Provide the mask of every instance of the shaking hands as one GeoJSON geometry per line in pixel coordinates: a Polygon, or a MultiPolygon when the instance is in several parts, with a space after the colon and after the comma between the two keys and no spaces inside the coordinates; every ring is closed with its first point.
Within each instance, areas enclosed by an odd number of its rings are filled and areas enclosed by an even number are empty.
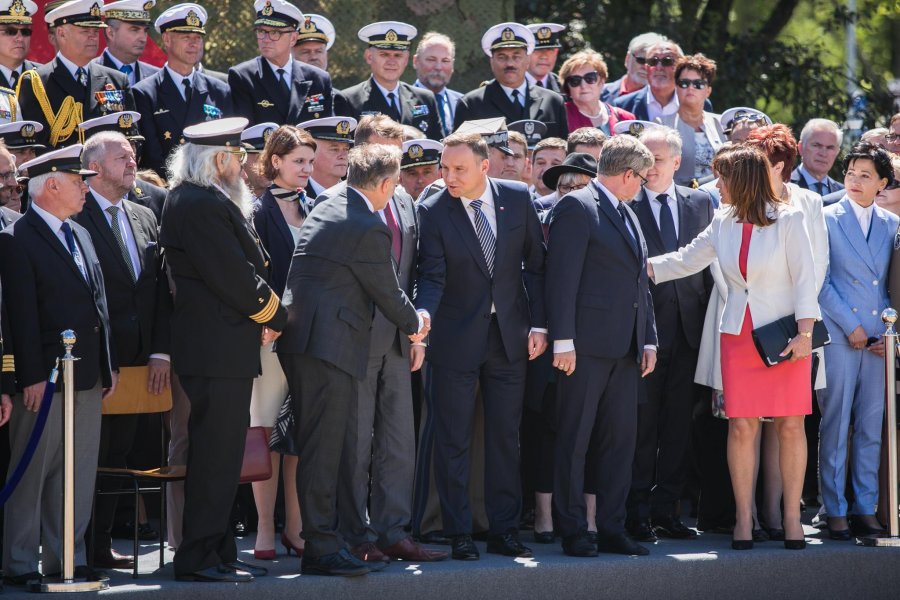
{"type": "Polygon", "coordinates": [[[419,328],[418,332],[409,336],[409,340],[413,343],[421,343],[429,333],[431,320],[429,314],[423,310],[417,312],[419,320],[419,328]]]}

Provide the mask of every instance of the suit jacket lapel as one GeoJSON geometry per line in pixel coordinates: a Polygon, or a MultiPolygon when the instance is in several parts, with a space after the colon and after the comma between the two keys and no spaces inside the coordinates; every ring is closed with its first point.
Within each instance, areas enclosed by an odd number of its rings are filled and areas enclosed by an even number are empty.
{"type": "Polygon", "coordinates": [[[150,241],[149,237],[141,224],[137,215],[131,206],[127,202],[123,201],[120,205],[127,215],[135,243],[138,257],[141,269],[142,276],[146,268],[145,251],[150,241]]]}
{"type": "MultiPolygon", "coordinates": [[[[588,185],[599,206],[601,212],[605,214],[625,239],[625,241],[637,258],[640,258],[638,249],[636,244],[639,243],[639,239],[631,234],[625,225],[617,209],[613,208],[612,204],[606,195],[599,189],[595,183],[588,185]]],[[[634,222],[633,227],[638,225],[634,222]]]]}
{"type": "Polygon", "coordinates": [[[110,254],[114,257],[121,271],[130,279],[130,274],[124,260],[122,253],[114,236],[110,225],[102,211],[95,197],[89,192],[87,195],[85,205],[83,210],[86,215],[91,221],[96,231],[98,231],[102,242],[108,246],[110,254]]]}
{"type": "Polygon", "coordinates": [[[261,198],[261,204],[262,208],[265,212],[267,219],[274,224],[276,229],[288,247],[293,248],[294,244],[293,238],[288,225],[284,218],[276,201],[270,192],[266,191],[261,198]]]}
{"type": "Polygon", "coordinates": [[[278,99],[284,92],[279,90],[277,86],[279,85],[275,76],[267,62],[262,56],[257,57],[257,75],[265,90],[269,97],[255,100],[262,101],[268,100],[275,103],[275,107],[283,116],[285,113],[282,108],[278,106],[278,99]]]}
{"type": "Polygon", "coordinates": [[[63,90],[65,94],[84,101],[84,96],[85,92],[77,82],[64,64],[59,59],[54,59],[55,65],[52,77],[55,81],[63,90]]]}
{"type": "Polygon", "coordinates": [[[650,243],[654,245],[654,250],[658,250],[662,253],[666,253],[662,240],[660,231],[653,214],[650,204],[650,199],[646,189],[641,190],[638,200],[632,203],[632,208],[642,225],[642,230],[650,236],[650,243]]]}
{"type": "Polygon", "coordinates": [[[193,125],[198,120],[205,120],[206,115],[203,108],[208,95],[208,91],[204,77],[195,76],[193,78],[193,90],[190,102],[187,109],[186,114],[195,116],[191,119],[193,125]]]}
{"type": "Polygon", "coordinates": [[[505,245],[505,239],[508,223],[505,211],[505,204],[504,199],[500,196],[499,189],[495,181],[488,179],[489,184],[492,190],[496,225],[494,261],[495,269],[500,263],[503,254],[502,250],[505,245]]]}
{"type": "Polygon", "coordinates": [[[370,76],[363,88],[363,93],[367,95],[361,106],[368,106],[369,110],[373,110],[389,116],[390,107],[381,91],[374,82],[372,77],[370,76]]]}
{"type": "Polygon", "coordinates": [[[848,198],[844,198],[840,203],[842,210],[838,217],[838,221],[844,233],[851,245],[860,257],[874,273],[873,257],[857,219],[853,210],[849,203],[853,201],[848,198]]]}
{"type": "Polygon", "coordinates": [[[541,113],[541,106],[544,98],[535,93],[536,86],[531,86],[530,83],[527,87],[526,95],[528,99],[526,109],[529,119],[538,120],[541,113]]]}
{"type": "Polygon", "coordinates": [[[871,254],[873,259],[872,268],[875,273],[876,260],[885,237],[888,233],[887,220],[876,205],[873,209],[871,220],[871,226],[867,242],[871,254]]]}
{"type": "MultiPolygon", "coordinates": [[[[519,107],[516,107],[496,80],[486,86],[484,95],[486,100],[488,100],[504,115],[518,114],[519,107]]],[[[514,121],[519,119],[511,119],[514,121]]]]}
{"type": "MultiPolygon", "coordinates": [[[[24,214],[23,219],[29,219],[30,223],[36,230],[47,242],[60,257],[70,268],[76,276],[84,285],[89,286],[81,272],[78,268],[72,256],[64,246],[62,242],[39,215],[33,211],[29,210],[24,214]]],[[[88,265],[86,263],[85,268],[89,271],[88,265]]]]}
{"type": "Polygon", "coordinates": [[[679,223],[678,232],[678,247],[680,248],[689,244],[692,240],[689,231],[691,229],[690,225],[697,221],[697,206],[692,202],[690,197],[680,194],[676,186],[675,192],[678,209],[678,219],[679,223]]]}
{"type": "Polygon", "coordinates": [[[302,69],[298,61],[294,61],[292,71],[292,79],[288,115],[288,122],[295,123],[299,121],[301,112],[313,82],[303,79],[302,69]]]}
{"type": "MultiPolygon", "coordinates": [[[[483,251],[477,237],[472,223],[467,214],[461,199],[452,197],[445,189],[446,199],[448,201],[449,213],[449,219],[457,229],[466,246],[487,279],[492,279],[487,266],[483,251]]],[[[495,266],[497,263],[495,253],[495,266]]]]}
{"type": "Polygon", "coordinates": [[[401,121],[412,122],[414,117],[413,112],[413,108],[416,103],[416,99],[411,90],[409,89],[401,83],[398,90],[400,99],[399,109],[401,117],[401,121]]]}

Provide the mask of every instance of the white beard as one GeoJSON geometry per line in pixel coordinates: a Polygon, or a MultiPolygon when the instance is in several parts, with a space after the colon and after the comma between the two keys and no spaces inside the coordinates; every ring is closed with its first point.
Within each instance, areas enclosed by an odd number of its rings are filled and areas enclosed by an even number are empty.
{"type": "Polygon", "coordinates": [[[252,192],[247,184],[238,176],[235,182],[225,182],[219,183],[229,198],[239,209],[246,219],[251,219],[253,208],[253,197],[252,192]]]}

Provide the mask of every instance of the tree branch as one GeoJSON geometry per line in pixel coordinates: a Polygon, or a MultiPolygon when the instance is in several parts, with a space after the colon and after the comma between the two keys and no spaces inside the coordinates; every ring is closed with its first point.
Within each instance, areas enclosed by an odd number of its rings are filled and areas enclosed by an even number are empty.
{"type": "Polygon", "coordinates": [[[800,0],[778,0],[777,4],[772,10],[768,18],[756,35],[760,43],[764,44],[775,40],[780,33],[790,20],[800,0]]]}

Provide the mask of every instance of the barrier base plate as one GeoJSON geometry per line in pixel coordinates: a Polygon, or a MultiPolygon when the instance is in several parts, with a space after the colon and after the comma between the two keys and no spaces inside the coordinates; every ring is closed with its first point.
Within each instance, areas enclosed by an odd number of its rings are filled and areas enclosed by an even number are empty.
{"type": "Polygon", "coordinates": [[[89,581],[82,579],[65,580],[61,578],[42,578],[44,579],[31,581],[28,586],[29,591],[39,593],[80,592],[93,592],[105,590],[109,588],[109,578],[98,581],[89,581]]]}
{"type": "Polygon", "coordinates": [[[856,537],[856,544],[858,545],[872,547],[900,547],[900,537],[890,537],[892,536],[881,534],[883,535],[876,535],[860,537],[856,537]]]}

